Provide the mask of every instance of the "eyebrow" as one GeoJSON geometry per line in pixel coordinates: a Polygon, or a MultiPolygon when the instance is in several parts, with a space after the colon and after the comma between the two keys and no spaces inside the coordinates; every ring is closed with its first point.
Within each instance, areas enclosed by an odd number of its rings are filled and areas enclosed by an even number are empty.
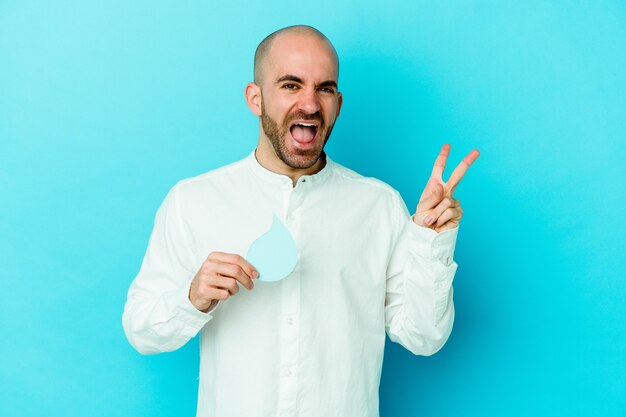
{"type": "MultiPolygon", "coordinates": [[[[280,77],[276,82],[277,84],[286,81],[290,81],[300,83],[300,84],[304,84],[303,80],[299,77],[294,75],[288,75],[290,74],[280,77]]],[[[332,87],[337,88],[337,82],[332,80],[328,80],[321,83],[316,87],[332,87]]]]}
{"type": "Polygon", "coordinates": [[[335,81],[329,80],[327,81],[325,81],[319,84],[318,87],[334,87],[336,90],[337,88],[337,84],[335,81]]]}

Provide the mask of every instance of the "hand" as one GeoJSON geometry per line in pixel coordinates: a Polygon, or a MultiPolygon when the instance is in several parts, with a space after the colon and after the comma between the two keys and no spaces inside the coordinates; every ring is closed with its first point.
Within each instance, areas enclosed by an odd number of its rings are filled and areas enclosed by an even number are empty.
{"type": "Polygon", "coordinates": [[[239,289],[238,283],[240,283],[249,290],[253,290],[254,285],[251,279],[258,278],[258,273],[251,264],[239,255],[219,252],[212,252],[202,264],[199,270],[193,279],[190,288],[189,295],[189,299],[194,306],[199,310],[205,312],[215,303],[219,300],[224,300],[237,293],[239,289]]]}
{"type": "Polygon", "coordinates": [[[454,170],[447,182],[443,182],[442,176],[450,150],[450,144],[445,144],[435,162],[431,176],[421,196],[414,215],[412,218],[417,225],[430,228],[434,230],[438,233],[442,231],[457,227],[463,214],[459,200],[453,198],[453,194],[457,186],[471,164],[477,159],[480,154],[478,150],[472,150],[454,170]]]}

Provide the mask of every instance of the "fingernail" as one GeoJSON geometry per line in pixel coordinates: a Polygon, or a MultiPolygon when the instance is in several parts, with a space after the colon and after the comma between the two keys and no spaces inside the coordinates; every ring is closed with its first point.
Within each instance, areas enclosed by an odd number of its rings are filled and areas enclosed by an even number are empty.
{"type": "Polygon", "coordinates": [[[252,274],[252,278],[258,278],[259,275],[257,271],[255,269],[252,274]]]}
{"type": "Polygon", "coordinates": [[[433,221],[433,219],[429,216],[425,218],[424,222],[426,225],[430,225],[433,221]]]}

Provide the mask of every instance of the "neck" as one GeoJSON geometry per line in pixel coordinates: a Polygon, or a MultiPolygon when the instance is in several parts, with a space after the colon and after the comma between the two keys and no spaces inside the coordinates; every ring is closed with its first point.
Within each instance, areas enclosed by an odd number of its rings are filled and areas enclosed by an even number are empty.
{"type": "Polygon", "coordinates": [[[277,155],[275,150],[268,139],[261,135],[259,137],[257,148],[255,152],[255,156],[260,165],[269,170],[276,173],[287,176],[291,179],[294,187],[301,176],[306,175],[312,175],[322,170],[326,164],[326,159],[325,154],[322,150],[322,153],[318,159],[311,167],[305,168],[294,168],[288,165],[277,155]]]}

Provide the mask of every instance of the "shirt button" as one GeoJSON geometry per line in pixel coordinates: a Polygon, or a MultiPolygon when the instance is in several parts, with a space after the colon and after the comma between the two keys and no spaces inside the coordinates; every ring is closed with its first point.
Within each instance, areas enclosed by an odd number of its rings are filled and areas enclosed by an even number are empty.
{"type": "Polygon", "coordinates": [[[292,317],[288,317],[286,320],[287,325],[292,325],[293,323],[294,322],[292,317]]]}
{"type": "Polygon", "coordinates": [[[283,375],[287,377],[291,376],[291,370],[288,368],[283,371],[283,375]]]}

